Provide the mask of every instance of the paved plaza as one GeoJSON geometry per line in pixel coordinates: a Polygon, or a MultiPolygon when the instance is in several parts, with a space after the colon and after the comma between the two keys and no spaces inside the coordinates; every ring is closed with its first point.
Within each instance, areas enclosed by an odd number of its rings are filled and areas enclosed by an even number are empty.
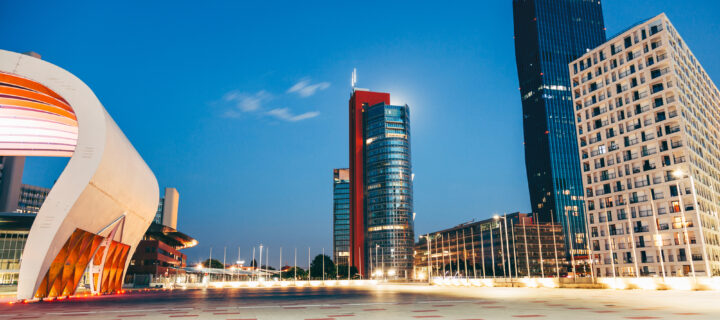
{"type": "Polygon", "coordinates": [[[3,304],[0,308],[0,319],[257,319],[417,319],[430,318],[453,319],[507,319],[530,318],[569,319],[720,319],[720,293],[713,291],[652,291],[572,289],[431,287],[419,285],[379,285],[363,287],[251,288],[203,289],[139,292],[132,292],[116,296],[106,296],[27,304],[3,304]]]}

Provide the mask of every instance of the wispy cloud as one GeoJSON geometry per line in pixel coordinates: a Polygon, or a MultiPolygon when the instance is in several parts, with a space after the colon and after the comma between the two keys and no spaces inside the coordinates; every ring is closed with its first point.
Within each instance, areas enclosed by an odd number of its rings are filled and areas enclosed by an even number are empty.
{"type": "Polygon", "coordinates": [[[296,93],[304,98],[314,95],[317,91],[321,91],[326,89],[330,86],[330,82],[321,82],[312,84],[310,78],[304,78],[288,89],[286,93],[296,93]]]}
{"type": "Polygon", "coordinates": [[[238,90],[234,90],[224,95],[223,100],[228,103],[232,104],[232,105],[237,111],[246,112],[252,112],[260,110],[263,102],[270,100],[272,97],[270,94],[263,90],[256,92],[258,93],[250,94],[239,92],[238,90]]]}
{"type": "MultiPolygon", "coordinates": [[[[296,114],[289,108],[285,107],[279,108],[265,106],[275,100],[282,100],[282,96],[275,96],[263,90],[253,93],[242,92],[238,90],[234,90],[225,94],[222,98],[221,104],[227,108],[221,115],[225,118],[241,118],[247,115],[254,115],[257,117],[271,117],[275,119],[290,122],[296,122],[313,118],[319,116],[320,112],[313,111],[296,114]]],[[[304,97],[312,95],[315,91],[327,88],[328,83],[311,84],[301,81],[292,88],[286,94],[293,92],[297,92],[300,96],[304,97]]]]}
{"type": "Polygon", "coordinates": [[[304,120],[312,118],[317,117],[320,113],[316,111],[302,113],[302,114],[295,115],[291,112],[289,108],[276,108],[278,109],[273,109],[267,112],[266,114],[277,118],[281,120],[293,122],[304,120]]]}

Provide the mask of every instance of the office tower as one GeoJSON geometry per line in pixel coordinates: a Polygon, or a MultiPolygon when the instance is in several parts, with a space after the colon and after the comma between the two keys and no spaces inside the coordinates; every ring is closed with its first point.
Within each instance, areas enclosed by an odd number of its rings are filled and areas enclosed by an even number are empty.
{"type": "Polygon", "coordinates": [[[421,235],[419,240],[415,245],[414,279],[426,279],[446,276],[478,278],[493,277],[514,277],[518,276],[547,277],[563,276],[567,274],[568,263],[566,259],[562,226],[558,224],[538,223],[530,214],[518,212],[479,221],[467,222],[454,227],[421,235]]]}
{"type": "Polygon", "coordinates": [[[596,260],[596,271],[599,276],[632,276],[636,275],[669,276],[720,275],[720,240],[718,213],[720,209],[720,93],[664,13],[632,27],[569,64],[572,81],[579,150],[585,191],[592,253],[596,260]]]}
{"type": "Polygon", "coordinates": [[[412,276],[414,234],[413,229],[413,196],[410,145],[410,112],[408,106],[389,105],[383,102],[363,108],[363,134],[364,142],[363,155],[364,161],[365,213],[367,254],[369,258],[368,268],[371,264],[376,271],[381,271],[389,278],[407,278],[412,276]]]}
{"type": "Polygon", "coordinates": [[[22,184],[21,186],[20,197],[17,208],[17,212],[26,213],[37,214],[40,208],[44,202],[50,192],[50,188],[47,188],[36,186],[22,184]]]}
{"type": "Polygon", "coordinates": [[[7,156],[0,156],[0,212],[13,212],[17,211],[20,198],[22,178],[24,167],[25,157],[19,156],[15,156],[11,157],[7,156]]]}
{"type": "Polygon", "coordinates": [[[540,222],[556,222],[561,224],[566,234],[568,253],[579,257],[587,254],[586,243],[582,185],[573,116],[573,107],[567,63],[604,42],[605,38],[603,18],[600,1],[572,0],[513,0],[513,7],[516,60],[523,112],[523,120],[525,159],[532,213],[537,214],[540,222]]]}
{"type": "Polygon", "coordinates": [[[333,169],[333,254],[335,263],[339,265],[348,265],[350,236],[350,190],[349,169],[333,169]]]}
{"type": "Polygon", "coordinates": [[[350,225],[351,230],[350,249],[350,255],[351,265],[357,267],[361,276],[365,277],[367,268],[365,234],[366,233],[364,203],[364,160],[363,153],[365,140],[363,136],[363,108],[380,103],[390,104],[390,95],[386,93],[372,92],[365,89],[353,88],[353,92],[349,102],[349,153],[350,169],[350,225]]]}
{"type": "Polygon", "coordinates": [[[179,194],[176,188],[165,188],[164,195],[159,202],[158,209],[155,216],[154,221],[155,223],[164,225],[172,228],[177,230],[177,220],[179,201],[179,194]]]}

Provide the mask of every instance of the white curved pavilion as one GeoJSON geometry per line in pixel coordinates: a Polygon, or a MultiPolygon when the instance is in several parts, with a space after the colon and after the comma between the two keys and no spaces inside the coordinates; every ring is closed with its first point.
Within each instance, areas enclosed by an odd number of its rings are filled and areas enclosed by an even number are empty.
{"type": "Polygon", "coordinates": [[[71,158],[39,211],[30,231],[21,260],[17,297],[23,299],[65,296],[73,295],[86,269],[90,271],[93,292],[104,293],[120,290],[125,271],[136,246],[151,223],[157,209],[159,190],[155,176],[86,84],[69,72],[42,60],[26,55],[0,50],[0,156],[63,156],[71,158]]]}

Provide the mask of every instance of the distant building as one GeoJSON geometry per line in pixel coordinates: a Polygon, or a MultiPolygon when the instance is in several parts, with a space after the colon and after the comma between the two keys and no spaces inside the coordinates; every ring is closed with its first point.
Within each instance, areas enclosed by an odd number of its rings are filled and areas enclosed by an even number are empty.
{"type": "Polygon", "coordinates": [[[341,265],[348,265],[349,257],[350,229],[349,213],[350,203],[350,196],[349,187],[350,183],[349,176],[349,169],[333,169],[333,250],[335,263],[341,265]]]}
{"type": "Polygon", "coordinates": [[[20,198],[18,204],[17,212],[24,213],[37,214],[40,208],[41,207],[50,191],[50,188],[46,188],[35,186],[22,184],[21,187],[20,198]]]}
{"type": "Polygon", "coordinates": [[[0,156],[0,212],[16,212],[18,208],[18,204],[20,200],[22,178],[25,160],[25,157],[16,157],[0,156]]]}
{"type": "Polygon", "coordinates": [[[552,222],[561,224],[565,230],[567,255],[573,254],[578,258],[587,258],[587,249],[583,202],[582,175],[578,166],[578,159],[570,77],[566,64],[606,41],[601,1],[575,0],[513,0],[515,53],[523,116],[523,126],[526,169],[532,213],[537,214],[540,222],[552,222]]]}
{"type": "Polygon", "coordinates": [[[17,284],[20,267],[20,263],[27,238],[31,227],[35,219],[36,215],[32,214],[25,214],[14,212],[5,212],[0,214],[0,285],[10,285],[17,284]]]}
{"type": "Polygon", "coordinates": [[[176,188],[165,188],[164,196],[160,198],[158,209],[154,219],[154,223],[165,225],[177,230],[177,219],[179,200],[179,194],[176,188]]]}
{"type": "Polygon", "coordinates": [[[130,261],[125,282],[131,282],[135,285],[140,286],[146,285],[159,277],[171,277],[185,274],[185,268],[187,264],[187,257],[180,250],[197,245],[197,240],[177,230],[179,194],[175,188],[165,188],[164,196],[160,199],[154,220],[144,235],[130,261]]]}
{"type": "Polygon", "coordinates": [[[572,76],[577,142],[585,191],[592,253],[596,260],[597,276],[720,276],[720,223],[718,219],[720,198],[720,92],[678,32],[665,15],[661,14],[633,26],[569,64],[568,69],[572,76]]]}
{"type": "Polygon", "coordinates": [[[568,266],[565,254],[565,240],[561,224],[537,223],[528,213],[513,213],[507,215],[475,222],[469,222],[450,228],[419,236],[420,240],[415,244],[414,257],[414,279],[423,279],[427,277],[469,277],[473,278],[494,277],[513,277],[520,276],[547,277],[567,274],[568,266]]]}

